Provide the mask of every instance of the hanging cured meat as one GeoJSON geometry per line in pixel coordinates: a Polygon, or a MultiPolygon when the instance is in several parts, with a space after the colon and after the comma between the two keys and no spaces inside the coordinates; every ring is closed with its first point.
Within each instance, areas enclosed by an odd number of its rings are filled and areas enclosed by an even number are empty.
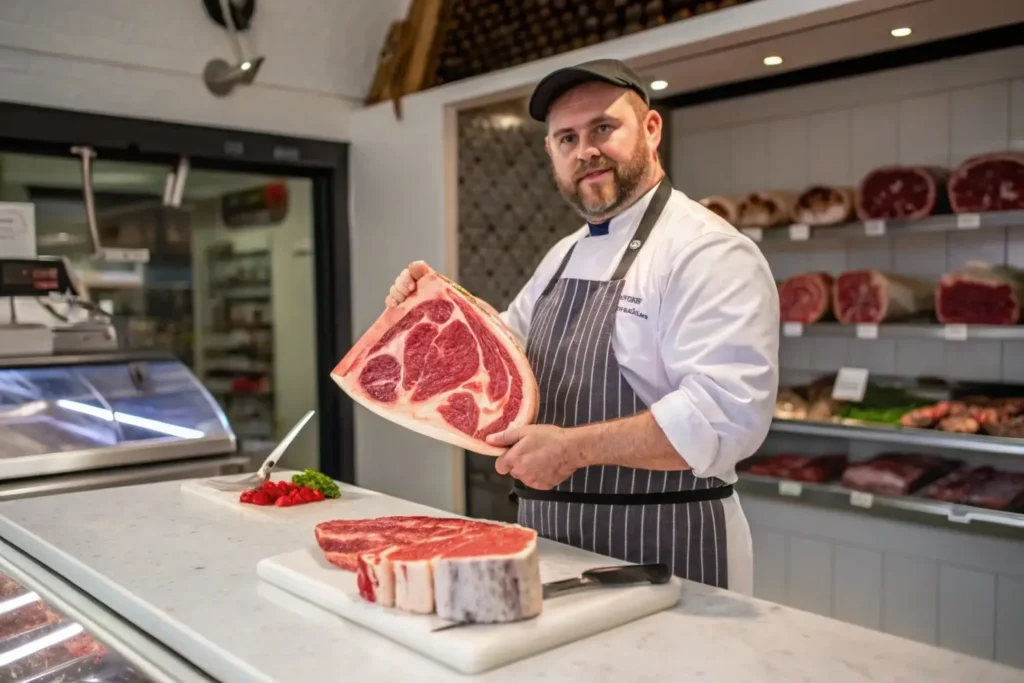
{"type": "Polygon", "coordinates": [[[1019,323],[1021,319],[1021,305],[1024,300],[1024,271],[1006,266],[969,261],[960,271],[944,275],[940,280],[935,294],[937,318],[944,324],[971,324],[1010,325],[1019,323]]]}
{"type": "Polygon", "coordinates": [[[1015,153],[977,155],[971,158],[960,165],[948,178],[948,192],[953,210],[957,213],[976,213],[996,211],[1024,210],[1024,154],[1015,153]]]}
{"type": "Polygon", "coordinates": [[[437,272],[430,271],[417,282],[416,291],[396,308],[387,309],[334,369],[331,377],[354,400],[378,415],[419,433],[483,454],[500,455],[505,449],[486,444],[485,437],[510,427],[532,423],[536,417],[539,400],[536,380],[524,353],[491,307],[478,304],[475,298],[437,272]]]}
{"type": "Polygon", "coordinates": [[[732,225],[737,225],[739,214],[739,202],[736,198],[720,195],[713,195],[700,200],[701,204],[724,219],[732,225]]]}
{"type": "Polygon", "coordinates": [[[838,276],[833,287],[833,311],[839,323],[879,323],[898,320],[933,311],[935,300],[933,284],[918,279],[866,269],[845,272],[838,276]]]}
{"type": "Polygon", "coordinates": [[[795,201],[791,217],[794,223],[805,224],[811,226],[826,226],[838,224],[852,220],[854,216],[854,204],[855,192],[853,188],[822,185],[813,185],[802,192],[795,201]]]}
{"type": "Polygon", "coordinates": [[[789,224],[791,220],[792,209],[796,197],[794,193],[785,191],[754,192],[746,196],[741,200],[738,210],[737,227],[769,228],[789,224]]]}
{"type": "Polygon", "coordinates": [[[857,188],[856,209],[858,217],[862,220],[914,220],[949,211],[945,183],[948,174],[946,170],[934,167],[891,166],[874,170],[866,175],[857,188]]]}
{"type": "Polygon", "coordinates": [[[780,319],[784,322],[795,322],[810,324],[820,321],[831,312],[833,279],[831,275],[825,272],[814,272],[793,276],[784,281],[779,289],[780,309],[780,319]]]}

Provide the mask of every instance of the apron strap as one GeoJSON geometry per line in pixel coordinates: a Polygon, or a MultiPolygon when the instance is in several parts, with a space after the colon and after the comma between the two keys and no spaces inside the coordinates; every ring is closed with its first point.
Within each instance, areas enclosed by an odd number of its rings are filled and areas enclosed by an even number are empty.
{"type": "MultiPolygon", "coordinates": [[[[645,211],[631,241],[628,245],[615,270],[611,280],[614,281],[623,279],[635,260],[637,254],[649,236],[654,226],[664,210],[673,190],[671,183],[666,174],[660,182],[645,211]]],[[[560,278],[566,267],[578,242],[572,245],[560,263],[558,268],[543,291],[541,296],[549,295],[554,286],[560,278]]]]}

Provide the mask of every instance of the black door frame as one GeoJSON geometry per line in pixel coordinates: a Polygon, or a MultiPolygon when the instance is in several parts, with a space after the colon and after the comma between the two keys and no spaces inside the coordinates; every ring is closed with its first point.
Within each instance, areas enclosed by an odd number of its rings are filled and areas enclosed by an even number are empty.
{"type": "Polygon", "coordinates": [[[171,171],[181,156],[189,157],[190,167],[310,178],[313,182],[313,239],[320,460],[323,472],[346,483],[355,483],[354,414],[352,402],[334,383],[328,374],[352,344],[349,228],[348,143],[132,118],[0,102],[0,151],[47,154],[71,158],[70,146],[85,145],[96,149],[98,161],[105,159],[166,164],[171,171]]]}

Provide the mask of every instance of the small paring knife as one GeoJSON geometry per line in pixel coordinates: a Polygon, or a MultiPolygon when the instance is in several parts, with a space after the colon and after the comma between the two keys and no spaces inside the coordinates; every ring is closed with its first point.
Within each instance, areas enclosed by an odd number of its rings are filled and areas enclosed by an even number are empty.
{"type": "MultiPolygon", "coordinates": [[[[622,586],[649,583],[654,585],[667,583],[671,578],[671,573],[667,565],[660,563],[652,564],[622,565],[594,568],[583,572],[580,576],[543,584],[543,599],[548,599],[571,592],[589,588],[622,586]]],[[[432,633],[462,626],[470,625],[475,622],[454,622],[434,628],[432,633]]]]}

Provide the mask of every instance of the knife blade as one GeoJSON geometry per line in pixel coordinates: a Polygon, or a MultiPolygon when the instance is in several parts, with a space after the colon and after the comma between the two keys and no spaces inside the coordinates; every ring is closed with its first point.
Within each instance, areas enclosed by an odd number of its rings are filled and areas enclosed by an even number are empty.
{"type": "MultiPolygon", "coordinates": [[[[584,571],[580,576],[545,583],[542,587],[544,600],[582,589],[604,586],[622,586],[648,583],[656,585],[668,582],[672,576],[668,566],[662,563],[623,565],[600,567],[584,571]]],[[[457,627],[471,625],[477,622],[453,622],[431,629],[431,632],[438,632],[457,627]]]]}

